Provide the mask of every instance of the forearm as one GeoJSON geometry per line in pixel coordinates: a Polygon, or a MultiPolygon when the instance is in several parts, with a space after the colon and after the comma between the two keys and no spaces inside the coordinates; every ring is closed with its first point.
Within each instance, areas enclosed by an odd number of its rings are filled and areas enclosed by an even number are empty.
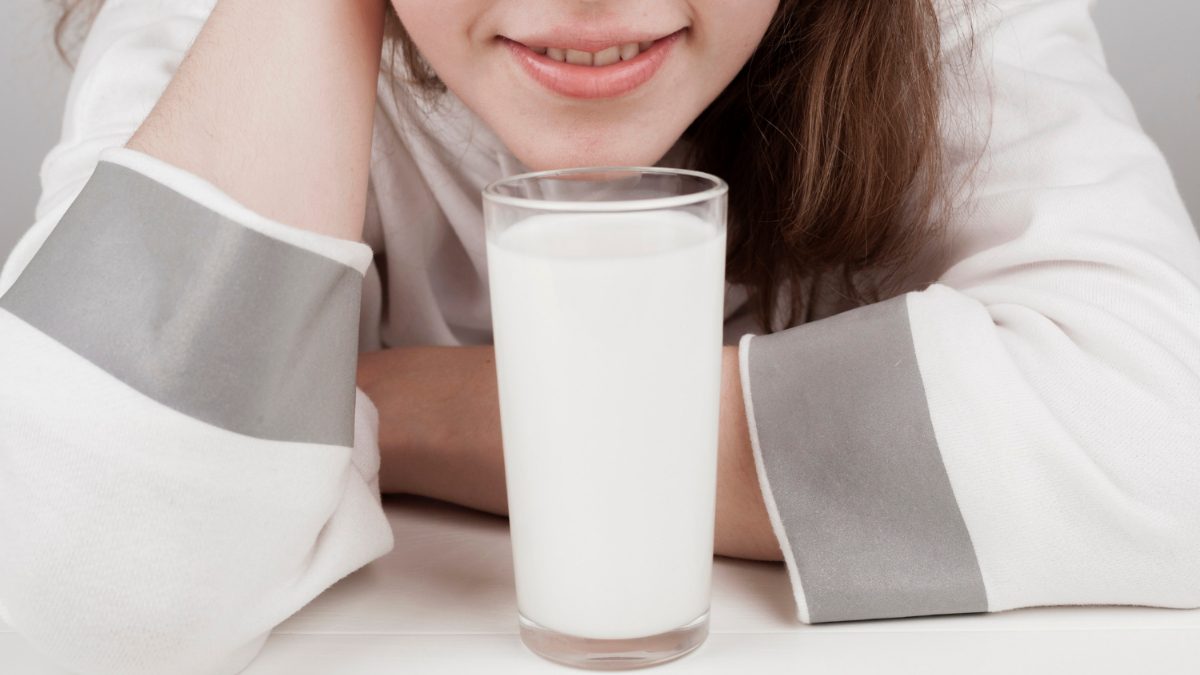
{"type": "Polygon", "coordinates": [[[438,499],[501,515],[508,512],[493,348],[487,347],[420,347],[397,349],[361,354],[358,363],[358,384],[379,408],[381,465],[380,486],[384,493],[409,493],[438,499]]]}
{"type": "Polygon", "coordinates": [[[220,0],[158,103],[127,145],[204,178],[246,206],[271,219],[310,231],[352,240],[360,239],[365,203],[376,86],[382,37],[383,0],[220,0]]]}
{"type": "MultiPolygon", "coordinates": [[[[507,507],[499,411],[493,350],[487,347],[427,347],[390,350],[360,355],[358,382],[380,411],[381,490],[417,494],[500,514],[507,513],[507,507]]],[[[756,473],[742,399],[736,347],[724,349],[715,539],[714,544],[717,554],[756,559],[779,560],[781,555],[766,512],[756,473]]]]}

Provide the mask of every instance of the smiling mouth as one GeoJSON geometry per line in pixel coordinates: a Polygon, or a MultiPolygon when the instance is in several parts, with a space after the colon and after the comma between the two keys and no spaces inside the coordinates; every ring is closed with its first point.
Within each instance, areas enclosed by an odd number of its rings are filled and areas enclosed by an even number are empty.
{"type": "Polygon", "coordinates": [[[526,73],[546,88],[563,96],[586,99],[615,97],[629,93],[647,82],[661,68],[686,28],[652,41],[611,44],[597,51],[587,51],[566,46],[529,45],[501,36],[500,40],[507,46],[510,53],[526,73]]]}

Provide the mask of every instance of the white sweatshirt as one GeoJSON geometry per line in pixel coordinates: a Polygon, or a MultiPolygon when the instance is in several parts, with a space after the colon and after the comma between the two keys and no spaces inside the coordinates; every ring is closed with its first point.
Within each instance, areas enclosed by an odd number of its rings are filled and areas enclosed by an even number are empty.
{"type": "MultiPolygon", "coordinates": [[[[364,246],[305,233],[254,214],[199,178],[137,153],[118,149],[153,105],[206,16],[212,0],[108,0],[88,40],[68,97],[62,141],[46,159],[38,219],[0,273],[0,616],[55,661],[83,674],[234,674],[254,657],[270,629],[344,575],[387,551],[393,542],[378,502],[377,422],[371,402],[354,390],[355,349],[490,341],[480,187],[525,167],[453,96],[432,112],[381,88],[364,246]]],[[[995,610],[1053,604],[1200,605],[1200,245],[1161,155],[1140,130],[1128,101],[1108,74],[1085,0],[1000,0],[974,12],[975,60],[967,61],[966,15],[946,11],[943,32],[950,62],[968,70],[949,90],[947,130],[953,176],[971,176],[940,263],[914,273],[911,293],[771,335],[741,340],[742,375],[760,481],[785,556],[801,620],[811,622],[995,610]]],[[[727,337],[755,331],[738,311],[743,294],[730,288],[727,337]]]]}

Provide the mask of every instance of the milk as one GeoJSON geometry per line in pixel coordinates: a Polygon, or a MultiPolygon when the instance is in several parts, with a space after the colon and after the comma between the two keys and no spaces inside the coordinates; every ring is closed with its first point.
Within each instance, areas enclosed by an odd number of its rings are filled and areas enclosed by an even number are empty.
{"type": "Polygon", "coordinates": [[[488,258],[509,506],[519,609],[526,618],[551,630],[583,638],[622,639],[655,635],[684,626],[708,611],[712,556],[724,277],[725,230],[680,210],[643,213],[535,215],[489,239],[488,258]]]}

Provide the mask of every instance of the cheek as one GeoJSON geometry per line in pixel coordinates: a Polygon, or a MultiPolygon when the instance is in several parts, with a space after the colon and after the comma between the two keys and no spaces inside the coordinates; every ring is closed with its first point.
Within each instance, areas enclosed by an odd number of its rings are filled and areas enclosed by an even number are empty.
{"type": "Polygon", "coordinates": [[[492,2],[488,0],[390,0],[409,36],[429,63],[443,79],[454,80],[457,71],[470,66],[473,54],[471,29],[492,2]]]}
{"type": "Polygon", "coordinates": [[[719,53],[713,55],[715,64],[723,71],[732,70],[735,75],[760,42],[779,6],[779,0],[708,0],[696,3],[699,27],[704,31],[707,44],[719,53]]]}

